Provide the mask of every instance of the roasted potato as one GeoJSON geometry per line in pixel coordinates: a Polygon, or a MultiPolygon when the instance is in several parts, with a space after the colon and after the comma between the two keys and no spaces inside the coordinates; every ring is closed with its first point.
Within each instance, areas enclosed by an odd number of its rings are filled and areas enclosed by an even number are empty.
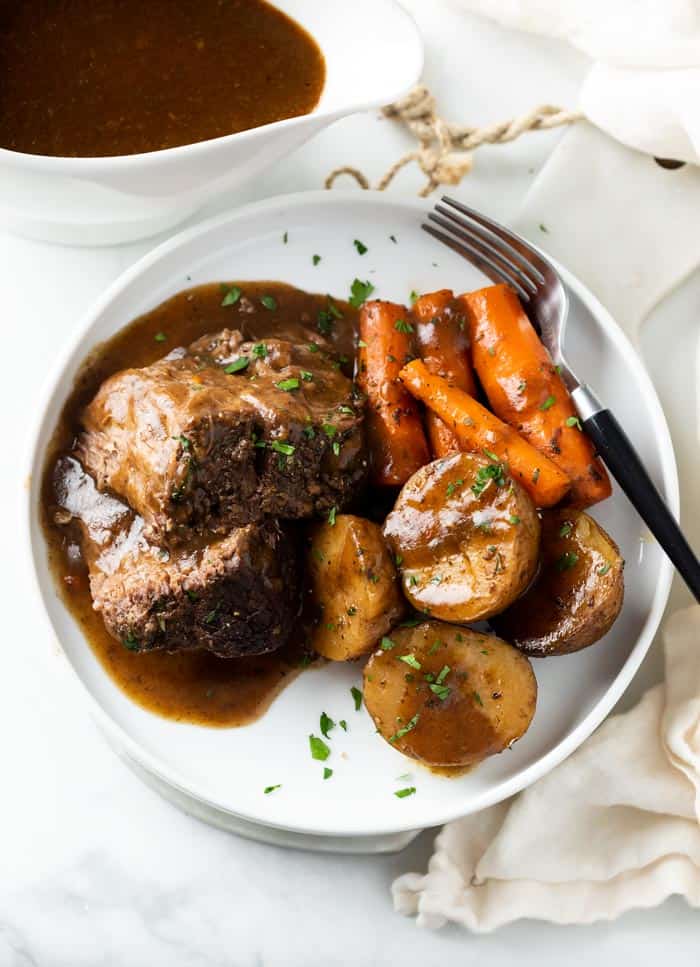
{"type": "Polygon", "coordinates": [[[470,766],[507,748],[525,733],[534,715],[537,693],[537,684],[529,661],[513,647],[495,636],[434,621],[426,621],[415,627],[396,629],[370,659],[364,671],[364,702],[383,738],[401,752],[430,766],[443,767],[470,766]]]}
{"type": "Polygon", "coordinates": [[[394,508],[385,521],[384,534],[394,553],[400,568],[404,593],[414,607],[432,617],[456,623],[465,623],[489,617],[503,610],[525,590],[536,572],[539,547],[540,523],[533,502],[523,488],[509,477],[503,464],[472,453],[453,453],[420,469],[403,487],[394,508]]]}
{"type": "Polygon", "coordinates": [[[321,614],[311,640],[312,647],[322,656],[335,661],[345,661],[357,658],[375,647],[383,635],[400,619],[406,609],[393,560],[378,525],[366,519],[350,515],[338,515],[333,521],[312,525],[307,556],[307,572],[310,578],[311,594],[321,614]]]}
{"type": "Polygon", "coordinates": [[[589,646],[605,635],[619,614],[624,598],[623,560],[615,543],[599,524],[585,513],[567,508],[542,512],[542,566],[537,580],[530,590],[505,612],[493,621],[496,630],[521,650],[532,657],[567,654],[589,646]]]}

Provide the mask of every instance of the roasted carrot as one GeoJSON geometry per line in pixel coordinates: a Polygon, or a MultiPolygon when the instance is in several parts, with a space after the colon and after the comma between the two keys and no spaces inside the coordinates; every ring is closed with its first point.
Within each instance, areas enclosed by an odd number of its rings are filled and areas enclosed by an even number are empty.
{"type": "Polygon", "coordinates": [[[412,338],[414,329],[405,306],[378,300],[364,304],[360,316],[357,384],[367,397],[367,414],[366,421],[370,458],[371,479],[378,485],[403,485],[415,471],[431,460],[417,404],[398,379],[399,371],[412,357],[412,338]]]}
{"type": "Polygon", "coordinates": [[[597,457],[592,443],[582,430],[570,395],[513,290],[505,285],[495,285],[460,297],[468,318],[474,365],[493,412],[502,420],[513,427],[570,477],[572,484],[569,498],[572,504],[584,508],[611,496],[611,486],[605,467],[597,457]]]}
{"type": "MultiPolygon", "coordinates": [[[[451,386],[456,386],[472,395],[476,395],[476,385],[469,357],[469,340],[464,308],[455,299],[452,290],[445,289],[422,295],[413,305],[413,313],[416,325],[416,342],[419,354],[430,372],[444,377],[451,386]]],[[[433,456],[437,458],[460,449],[456,435],[431,411],[427,411],[426,425],[433,456]]]]}
{"type": "Polygon", "coordinates": [[[547,458],[510,427],[503,423],[470,395],[455,387],[451,387],[445,379],[430,372],[421,360],[414,360],[401,370],[400,378],[415,397],[421,400],[446,423],[455,434],[462,450],[482,453],[507,465],[511,476],[527,490],[538,507],[547,507],[556,504],[564,497],[570,486],[569,478],[547,458]]]}

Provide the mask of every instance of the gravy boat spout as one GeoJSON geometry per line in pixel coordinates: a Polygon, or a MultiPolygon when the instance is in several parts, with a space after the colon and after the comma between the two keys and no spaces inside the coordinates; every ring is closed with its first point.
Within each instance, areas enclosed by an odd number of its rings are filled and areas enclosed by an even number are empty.
{"type": "Polygon", "coordinates": [[[147,237],[171,228],[189,217],[215,196],[261,174],[337,119],[389,103],[407,92],[419,80],[423,65],[423,46],[416,24],[395,0],[274,0],[273,5],[301,24],[317,41],[326,60],[326,79],[321,98],[311,113],[219,138],[154,152],[116,157],[78,158],[40,156],[0,149],[0,225],[19,234],[51,242],[82,245],[112,245],[147,237]]]}

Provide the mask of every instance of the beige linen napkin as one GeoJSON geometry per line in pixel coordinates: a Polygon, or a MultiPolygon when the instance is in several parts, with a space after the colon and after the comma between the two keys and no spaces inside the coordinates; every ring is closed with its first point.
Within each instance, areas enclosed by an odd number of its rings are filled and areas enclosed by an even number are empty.
{"type": "MultiPolygon", "coordinates": [[[[700,607],[694,606],[675,615],[665,627],[666,682],[649,691],[632,711],[609,719],[570,759],[514,799],[447,825],[438,837],[427,875],[406,874],[393,883],[394,904],[399,912],[418,915],[419,925],[436,927],[452,920],[480,933],[526,916],[558,923],[583,923],[614,918],[629,909],[656,905],[675,892],[700,907],[700,607]]],[[[700,169],[690,165],[674,171],[663,169],[650,157],[620,144],[585,122],[566,132],[530,192],[514,225],[579,275],[604,302],[634,341],[641,321],[659,300],[700,264],[700,234],[696,226],[700,206],[700,169]]],[[[689,521],[691,538],[700,536],[700,525],[689,521]]],[[[699,475],[681,484],[696,489],[699,475]]]]}

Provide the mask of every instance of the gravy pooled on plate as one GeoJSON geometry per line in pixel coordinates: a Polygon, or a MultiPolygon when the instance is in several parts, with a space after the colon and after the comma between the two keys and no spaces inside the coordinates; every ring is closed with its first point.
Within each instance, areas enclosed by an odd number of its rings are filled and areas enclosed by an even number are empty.
{"type": "Polygon", "coordinates": [[[318,44],[300,25],[263,0],[151,0],[146,4],[135,0],[0,0],[0,147],[29,154],[69,157],[106,157],[150,152],[217,138],[311,112],[318,102],[325,82],[325,62],[318,44]]]}
{"type": "MultiPolygon", "coordinates": [[[[245,282],[234,285],[209,284],[181,292],[124,328],[93,351],[83,367],[61,415],[48,454],[43,483],[43,520],[50,560],[62,598],[81,627],[96,657],[117,685],[136,703],[167,718],[212,726],[240,726],[260,717],[280,690],[310,661],[309,646],[311,614],[296,621],[290,641],[278,651],[230,660],[202,650],[140,652],[109,634],[101,614],[93,608],[82,528],[89,518],[83,513],[66,522],[66,509],[81,501],[92,500],[91,516],[98,514],[100,527],[116,529],[130,523],[134,515],[107,493],[95,504],[94,484],[86,487],[85,475],[70,457],[76,436],[81,432],[81,414],[106,378],[126,368],[148,366],[178,347],[187,346],[204,335],[231,327],[241,329],[247,339],[287,338],[299,342],[306,341],[328,312],[329,297],[309,294],[282,284],[245,282]]],[[[340,360],[354,357],[357,313],[349,304],[337,301],[333,330],[325,335],[340,360]]]]}

